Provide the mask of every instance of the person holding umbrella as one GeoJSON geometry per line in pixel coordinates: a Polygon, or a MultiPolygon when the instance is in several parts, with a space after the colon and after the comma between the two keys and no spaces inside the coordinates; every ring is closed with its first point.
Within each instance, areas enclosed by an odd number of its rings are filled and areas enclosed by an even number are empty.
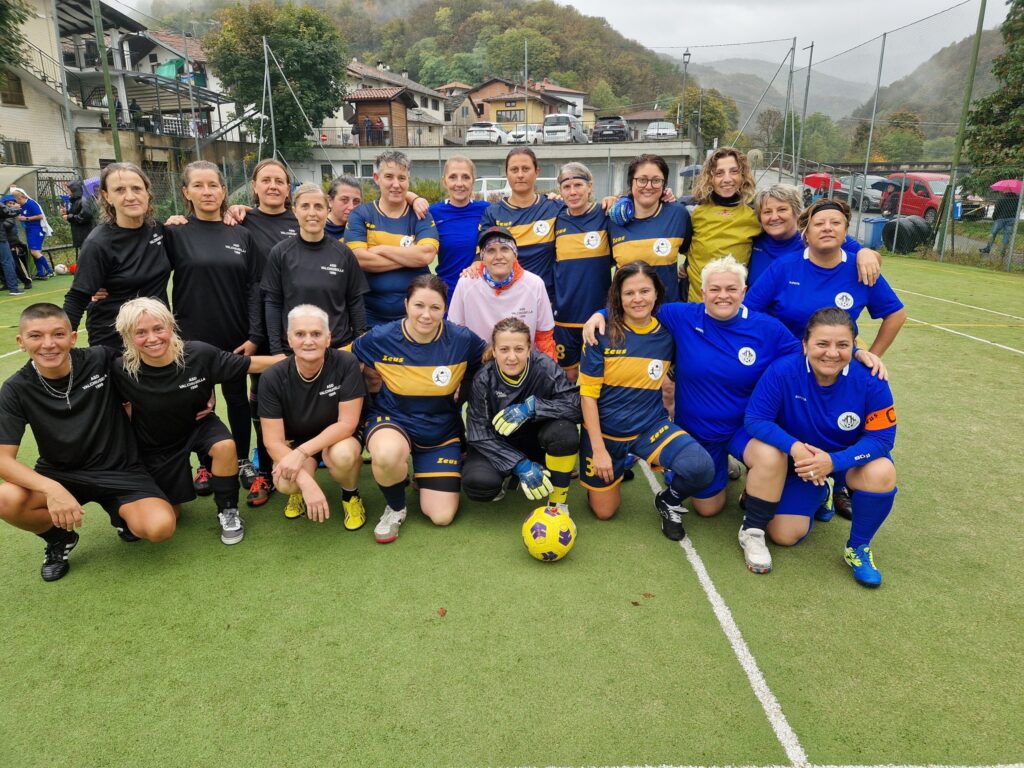
{"type": "Polygon", "coordinates": [[[980,254],[989,254],[998,234],[1002,232],[1004,254],[1008,250],[1013,229],[1014,221],[1018,215],[1020,204],[1020,196],[1022,184],[1020,180],[1007,179],[999,181],[992,185],[990,189],[1001,193],[995,203],[992,215],[992,226],[989,241],[985,246],[979,249],[980,254]]]}

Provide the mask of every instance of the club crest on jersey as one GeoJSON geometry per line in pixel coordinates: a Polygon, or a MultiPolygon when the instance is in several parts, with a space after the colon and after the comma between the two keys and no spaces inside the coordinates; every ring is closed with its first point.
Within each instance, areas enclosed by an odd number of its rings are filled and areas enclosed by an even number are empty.
{"type": "Polygon", "coordinates": [[[662,361],[658,360],[654,360],[649,363],[647,370],[647,374],[652,381],[657,381],[663,376],[664,368],[662,361]]]}
{"type": "Polygon", "coordinates": [[[583,242],[584,246],[589,249],[595,249],[599,247],[601,240],[600,232],[592,231],[587,233],[584,235],[583,242]]]}
{"type": "Polygon", "coordinates": [[[854,300],[851,294],[847,292],[841,292],[836,295],[834,300],[837,307],[844,310],[848,310],[852,308],[854,304],[854,300]]]}
{"type": "Polygon", "coordinates": [[[400,247],[409,247],[413,245],[415,241],[414,242],[414,237],[410,235],[406,235],[401,239],[400,243],[400,247]]]}
{"type": "Polygon", "coordinates": [[[434,384],[440,387],[446,386],[452,380],[452,371],[446,366],[438,366],[433,371],[431,377],[434,384]]]}
{"type": "Polygon", "coordinates": [[[668,256],[671,250],[671,242],[666,238],[658,238],[653,245],[653,251],[657,256],[662,257],[668,256]]]}
{"type": "Polygon", "coordinates": [[[750,366],[754,364],[757,358],[755,349],[749,347],[742,347],[738,352],[738,359],[744,366],[750,366]]]}
{"type": "Polygon", "coordinates": [[[549,222],[545,220],[539,220],[534,223],[533,227],[533,231],[537,236],[546,236],[550,231],[551,226],[549,222]]]}
{"type": "Polygon", "coordinates": [[[836,421],[839,428],[845,431],[851,431],[859,427],[861,420],[858,414],[848,411],[841,414],[836,421]]]}

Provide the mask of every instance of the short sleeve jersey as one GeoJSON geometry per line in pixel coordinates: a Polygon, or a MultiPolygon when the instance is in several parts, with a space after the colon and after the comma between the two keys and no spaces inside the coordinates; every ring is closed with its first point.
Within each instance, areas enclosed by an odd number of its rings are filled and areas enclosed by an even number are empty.
{"type": "Polygon", "coordinates": [[[483,212],[490,206],[488,202],[481,200],[470,200],[466,206],[456,206],[447,200],[432,204],[429,210],[438,230],[439,247],[436,274],[447,284],[450,296],[462,271],[475,260],[479,226],[483,212]]]}
{"type": "Polygon", "coordinates": [[[119,471],[138,464],[138,448],[132,429],[110,377],[114,353],[111,349],[100,346],[71,350],[72,375],[58,380],[46,380],[53,391],[64,392],[69,388],[70,409],[67,401],[44,388],[31,362],[27,364],[5,382],[0,390],[0,444],[20,445],[26,425],[31,427],[39,453],[38,466],[61,470],[119,471]]]}
{"type": "Polygon", "coordinates": [[[517,245],[519,263],[526,270],[540,277],[544,282],[550,298],[554,301],[555,295],[554,269],[555,257],[555,221],[564,204],[538,194],[534,203],[524,207],[516,207],[504,199],[490,205],[483,213],[479,227],[481,232],[492,226],[506,227],[513,236],[517,245]]]}
{"type": "Polygon", "coordinates": [[[249,367],[249,358],[224,351],[203,342],[186,340],[184,351],[184,367],[173,364],[155,368],[141,362],[137,380],[124,370],[122,358],[118,358],[112,368],[114,383],[123,400],[132,403],[131,421],[142,453],[147,454],[173,450],[183,445],[195,429],[197,413],[206,409],[215,384],[236,379],[245,375],[249,367]]]}
{"type": "Polygon", "coordinates": [[[581,361],[579,379],[580,395],[597,399],[602,432],[607,435],[619,438],[634,437],[655,423],[668,418],[668,414],[662,403],[661,389],[675,355],[674,341],[668,329],[655,319],[648,327],[638,331],[626,325],[622,343],[613,343],[606,334],[598,336],[597,345],[585,347],[581,361]]]}
{"type": "Polygon", "coordinates": [[[524,322],[530,330],[531,339],[536,339],[537,331],[550,331],[555,327],[552,311],[544,284],[538,276],[517,267],[518,276],[513,283],[505,288],[495,289],[480,277],[460,279],[452,296],[449,309],[449,318],[452,322],[469,328],[482,339],[490,340],[495,323],[505,318],[514,317],[524,322]]]}
{"type": "MultiPolygon", "coordinates": [[[[21,208],[20,215],[27,216],[37,216],[43,213],[40,205],[34,199],[28,198],[21,208]]],[[[26,235],[29,236],[42,232],[42,220],[34,220],[22,222],[26,235]]]]}
{"type": "Polygon", "coordinates": [[[373,328],[354,342],[353,351],[360,361],[373,367],[384,381],[381,390],[374,400],[370,416],[381,415],[403,428],[417,445],[426,446],[438,445],[459,435],[462,428],[462,420],[454,398],[464,377],[474,375],[479,366],[486,344],[470,330],[446,321],[442,323],[434,339],[426,343],[415,342],[404,330],[404,321],[396,321],[373,328]]]}
{"type": "Polygon", "coordinates": [[[728,441],[743,424],[745,411],[750,395],[763,373],[774,360],[800,351],[800,344],[779,321],[768,315],[751,311],[742,306],[736,316],[723,322],[707,314],[704,304],[672,303],[662,307],[658,314],[659,321],[670,331],[676,345],[675,421],[698,441],[711,443],[728,441]]]}
{"type": "MultiPolygon", "coordinates": [[[[752,245],[751,257],[748,269],[748,285],[752,286],[774,261],[790,255],[799,255],[803,253],[805,246],[801,233],[797,232],[790,237],[778,240],[763,232],[754,238],[752,245]]],[[[843,250],[854,257],[861,250],[862,245],[856,240],[848,236],[842,246],[843,250]]]]}
{"type": "Polygon", "coordinates": [[[611,250],[608,233],[608,219],[599,205],[595,204],[582,214],[573,216],[565,207],[556,218],[555,243],[556,248],[555,287],[556,324],[565,327],[581,327],[592,313],[605,306],[611,281],[611,250]]]}
{"type": "MultiPolygon", "coordinates": [[[[431,245],[438,248],[438,233],[432,217],[428,215],[422,220],[418,220],[411,207],[407,206],[402,215],[393,218],[383,213],[376,202],[360,205],[351,212],[346,229],[345,243],[353,250],[381,245],[406,247],[414,245],[431,245]]],[[[369,322],[380,323],[399,319],[404,316],[404,297],[409,284],[416,276],[429,273],[428,267],[403,267],[385,272],[365,273],[369,289],[364,299],[369,322]]]]}
{"type": "Polygon", "coordinates": [[[611,240],[612,253],[616,265],[621,266],[636,261],[642,261],[655,267],[665,287],[665,302],[680,301],[677,266],[679,253],[684,243],[691,235],[692,231],[689,214],[684,206],[678,203],[661,203],[653,215],[646,218],[634,218],[628,225],[620,226],[609,220],[608,229],[611,240]]]}
{"type": "Polygon", "coordinates": [[[840,263],[830,269],[813,264],[806,251],[802,254],[789,256],[776,260],[748,292],[745,303],[751,309],[768,313],[782,321],[794,336],[801,339],[807,322],[813,313],[820,308],[835,306],[847,311],[855,324],[862,311],[866,308],[872,318],[883,318],[903,308],[903,304],[882,275],[871,288],[859,282],[855,260],[844,252],[840,263]]]}
{"type": "Polygon", "coordinates": [[[753,238],[761,232],[761,227],[757,214],[750,206],[742,204],[728,206],[711,203],[697,205],[689,212],[694,235],[687,254],[687,275],[689,283],[688,302],[701,302],[701,271],[712,260],[731,254],[740,264],[747,265],[750,260],[753,238]]]}
{"type": "Polygon", "coordinates": [[[313,381],[306,381],[299,374],[293,357],[279,362],[263,374],[260,382],[258,410],[260,418],[283,420],[286,439],[293,445],[299,445],[313,438],[338,421],[340,404],[366,396],[365,385],[358,361],[351,353],[335,349],[327,349],[323,369],[313,381]]]}

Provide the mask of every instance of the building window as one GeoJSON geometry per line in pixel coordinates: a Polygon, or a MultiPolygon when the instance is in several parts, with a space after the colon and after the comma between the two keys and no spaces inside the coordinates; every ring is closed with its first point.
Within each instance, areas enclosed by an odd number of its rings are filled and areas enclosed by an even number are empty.
{"type": "Polygon", "coordinates": [[[25,100],[20,79],[11,73],[0,71],[0,104],[18,106],[25,106],[25,100]]]}
{"type": "Polygon", "coordinates": [[[469,109],[466,105],[461,108],[461,116],[464,118],[468,118],[469,114],[469,109]]]}
{"type": "Polygon", "coordinates": [[[513,109],[511,110],[498,110],[496,113],[496,122],[502,123],[525,122],[525,110],[521,109],[513,109]]]}
{"type": "Polygon", "coordinates": [[[420,101],[420,106],[425,109],[428,107],[429,102],[429,98],[425,96],[421,96],[420,101]]]}
{"type": "Polygon", "coordinates": [[[321,164],[321,175],[323,181],[329,181],[333,180],[333,167],[329,164],[321,164]]]}
{"type": "Polygon", "coordinates": [[[432,99],[431,102],[431,106],[434,111],[438,111],[440,108],[439,101],[436,99],[432,99]]]}
{"type": "Polygon", "coordinates": [[[5,141],[3,143],[3,162],[7,164],[18,165],[32,165],[30,142],[20,141],[5,141]]]}

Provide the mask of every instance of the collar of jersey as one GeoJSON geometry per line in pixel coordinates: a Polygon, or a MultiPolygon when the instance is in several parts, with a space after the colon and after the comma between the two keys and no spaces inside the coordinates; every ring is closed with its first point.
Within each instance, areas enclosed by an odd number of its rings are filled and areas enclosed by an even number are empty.
{"type": "Polygon", "coordinates": [[[644,217],[635,217],[634,220],[637,221],[644,221],[652,219],[658,216],[662,210],[664,205],[663,201],[659,200],[658,205],[656,209],[650,216],[644,217]]]}
{"type": "Polygon", "coordinates": [[[387,219],[399,219],[404,217],[409,212],[409,204],[406,202],[402,211],[398,216],[393,217],[387,214],[379,207],[379,199],[373,202],[373,205],[377,212],[383,217],[387,219]]]}
{"type": "Polygon", "coordinates": [[[652,316],[650,323],[643,327],[637,328],[631,325],[627,322],[623,322],[625,326],[638,335],[645,335],[654,332],[660,325],[658,320],[652,316]]]}
{"type": "MultiPolygon", "coordinates": [[[[803,255],[804,260],[810,261],[811,258],[809,248],[805,248],[803,255]]],[[[847,254],[845,250],[840,249],[841,251],[841,256],[840,263],[845,263],[847,260],[847,254]]],[[[821,267],[824,269],[829,269],[831,268],[825,267],[821,267]]],[[[815,264],[814,266],[819,266],[815,264]]]]}
{"type": "Polygon", "coordinates": [[[443,321],[439,326],[435,336],[427,342],[420,342],[413,338],[406,330],[406,319],[401,320],[401,328],[403,336],[412,343],[419,344],[427,344],[432,343],[438,340],[442,334],[444,325],[443,321]]]}
{"type": "Polygon", "coordinates": [[[524,210],[528,208],[532,207],[538,204],[541,200],[541,195],[535,192],[535,197],[534,202],[526,206],[517,206],[511,203],[509,198],[502,198],[501,202],[510,208],[517,210],[524,210]]]}
{"type": "MultiPolygon", "coordinates": [[[[813,374],[808,358],[805,354],[805,366],[807,373],[813,374]]],[[[842,376],[848,376],[850,366],[848,363],[844,368],[841,373],[842,376]]]]}
{"type": "Polygon", "coordinates": [[[739,311],[731,318],[727,320],[719,320],[713,317],[708,313],[706,305],[704,307],[704,315],[709,319],[719,324],[730,324],[739,319],[748,319],[749,311],[745,305],[741,304],[739,311]]]}
{"type": "Polygon", "coordinates": [[[523,371],[516,380],[506,376],[501,370],[495,361],[495,365],[502,380],[512,386],[517,386],[525,380],[529,372],[531,363],[529,353],[528,354],[527,363],[523,371]]]}

